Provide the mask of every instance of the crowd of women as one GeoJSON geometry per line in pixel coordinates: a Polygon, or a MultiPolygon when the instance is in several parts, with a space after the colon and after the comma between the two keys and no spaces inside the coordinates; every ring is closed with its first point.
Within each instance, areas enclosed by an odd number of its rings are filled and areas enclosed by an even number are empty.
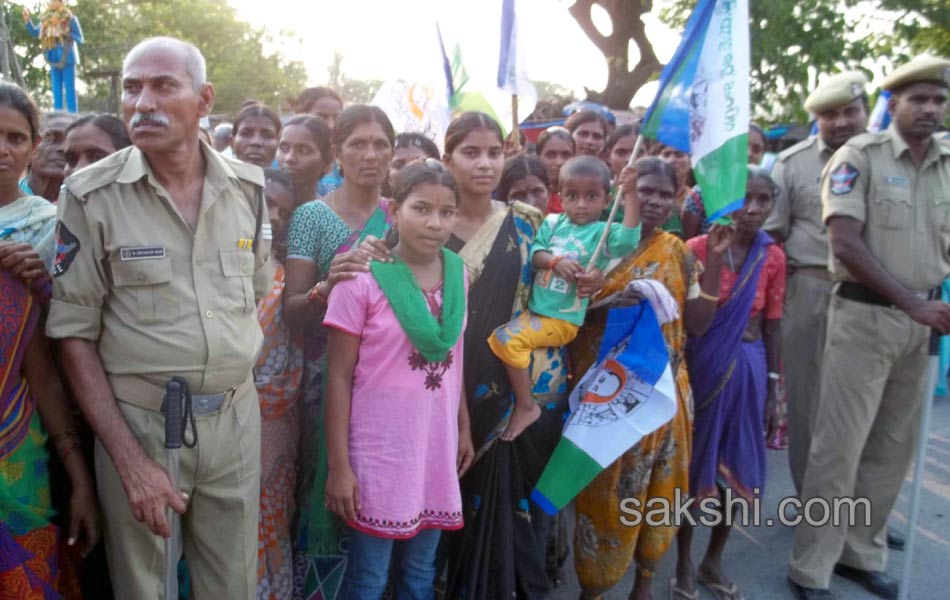
{"type": "MultiPolygon", "coordinates": [[[[767,172],[757,167],[765,143],[760,129],[750,135],[747,196],[731,225],[707,225],[687,154],[644,139],[633,166],[627,166],[639,133],[636,122],[615,127],[599,111],[583,110],[541,135],[534,147],[507,151],[501,127],[487,115],[466,112],[453,119],[440,146],[416,133],[397,134],[380,108],[346,104],[332,89],[312,88],[302,92],[289,121],[261,103],[247,102],[233,119],[233,155],[264,170],[276,270],[272,292],[257,305],[266,343],[255,368],[262,420],[259,570],[259,599],[376,598],[389,589],[398,598],[545,598],[564,567],[566,519],[547,515],[528,499],[562,432],[571,386],[596,360],[609,309],[642,301],[627,285],[643,277],[661,282],[679,305],[679,317],[662,327],[676,383],[677,414],[600,474],[576,499],[572,556],[584,597],[599,598],[636,565],[633,598],[648,599],[657,565],[678,535],[675,598],[696,598],[701,583],[721,598],[742,597],[721,564],[730,526],[717,526],[699,567],[693,567],[691,527],[622,525],[618,515],[623,498],[717,497],[727,487],[748,500],[765,488],[766,444],[781,446],[780,332],[785,278],[784,253],[761,229],[778,190],[767,172]],[[491,333],[526,311],[535,277],[532,244],[547,215],[571,210],[576,194],[562,195],[572,160],[581,155],[603,160],[612,178],[589,201],[604,219],[618,194],[639,208],[639,243],[602,270],[576,273],[569,283],[579,296],[612,300],[589,311],[573,343],[531,351],[530,393],[541,415],[515,438],[503,438],[513,409],[513,392],[505,364],[488,346],[491,333]]],[[[70,404],[39,322],[49,300],[54,248],[55,198],[32,195],[29,174],[60,166],[67,174],[130,144],[120,121],[100,114],[69,120],[61,140],[49,133],[54,114],[41,123],[34,105],[20,89],[4,84],[0,94],[0,271],[3,289],[0,451],[0,588],[18,598],[80,597],[77,575],[95,569],[94,559],[81,564],[100,534],[95,494],[79,433],[66,425],[70,404]],[[60,464],[69,490],[55,517],[60,464]]]]}

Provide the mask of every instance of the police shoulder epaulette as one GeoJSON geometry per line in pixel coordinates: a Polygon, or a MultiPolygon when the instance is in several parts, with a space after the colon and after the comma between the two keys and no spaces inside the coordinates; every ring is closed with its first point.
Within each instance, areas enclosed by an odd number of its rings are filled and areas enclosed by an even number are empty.
{"type": "Polygon", "coordinates": [[[871,146],[880,145],[888,142],[890,138],[889,134],[886,132],[866,133],[862,133],[851,138],[845,145],[859,149],[867,148],[871,146]]]}
{"type": "Polygon", "coordinates": [[[777,160],[784,161],[795,155],[812,148],[817,144],[817,136],[812,136],[805,139],[786,149],[777,155],[777,160]]]}
{"type": "Polygon", "coordinates": [[[72,195],[82,199],[89,193],[114,183],[124,168],[127,158],[134,147],[130,146],[114,153],[93,164],[81,169],[66,179],[63,185],[72,195]]]}
{"type": "Polygon", "coordinates": [[[236,177],[259,186],[264,186],[265,182],[263,170],[258,166],[224,156],[219,156],[232,170],[236,177]]]}

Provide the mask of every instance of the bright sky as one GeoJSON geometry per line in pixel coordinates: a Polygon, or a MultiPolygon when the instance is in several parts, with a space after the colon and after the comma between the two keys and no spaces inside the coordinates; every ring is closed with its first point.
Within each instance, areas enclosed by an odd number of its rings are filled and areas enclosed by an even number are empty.
{"type": "MultiPolygon", "coordinates": [[[[449,51],[457,43],[461,46],[465,67],[474,80],[492,81],[498,61],[501,0],[229,0],[242,19],[266,29],[276,37],[280,31],[292,32],[300,40],[281,44],[280,49],[285,56],[302,61],[306,65],[311,84],[319,85],[327,82],[327,68],[332,62],[335,50],[343,55],[342,70],[347,76],[357,79],[413,79],[422,65],[438,55],[431,24],[439,20],[444,41],[449,51]]],[[[575,90],[575,94],[582,99],[584,86],[600,91],[606,82],[606,67],[603,57],[582,32],[567,10],[573,0],[517,0],[520,44],[524,49],[527,74],[530,80],[554,82],[575,90]]],[[[669,61],[680,37],[659,22],[657,9],[647,20],[647,32],[661,61],[669,61]]],[[[647,85],[634,99],[633,104],[649,104],[656,90],[656,85],[647,85]]],[[[631,52],[631,63],[637,62],[635,46],[631,52]]]]}

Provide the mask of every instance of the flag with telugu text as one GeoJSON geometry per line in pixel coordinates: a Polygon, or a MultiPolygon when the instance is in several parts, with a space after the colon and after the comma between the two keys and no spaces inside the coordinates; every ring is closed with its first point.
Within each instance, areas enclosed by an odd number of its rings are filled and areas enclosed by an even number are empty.
{"type": "Polygon", "coordinates": [[[649,301],[642,301],[638,305],[610,310],[597,362],[585,373],[570,396],[571,413],[562,435],[530,498],[549,514],[554,514],[565,506],[601,472],[646,435],[670,421],[676,413],[676,389],[665,341],[655,312],[649,301]]]}
{"type": "Polygon", "coordinates": [[[689,154],[696,180],[701,189],[704,206],[709,221],[718,220],[741,208],[746,191],[750,110],[749,80],[750,72],[748,0],[700,0],[686,25],[682,40],[673,57],[661,73],[659,93],[645,115],[641,131],[643,135],[689,154]]]}

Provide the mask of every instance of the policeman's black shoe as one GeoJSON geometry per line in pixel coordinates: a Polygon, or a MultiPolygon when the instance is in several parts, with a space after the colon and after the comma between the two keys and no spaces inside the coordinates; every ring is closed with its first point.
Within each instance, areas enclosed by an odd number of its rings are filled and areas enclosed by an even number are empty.
{"type": "Polygon", "coordinates": [[[905,536],[889,526],[887,528],[887,546],[891,549],[897,551],[904,551],[906,542],[905,536]]]}
{"type": "Polygon", "coordinates": [[[881,571],[868,571],[852,567],[839,563],[834,566],[834,573],[851,580],[859,584],[871,593],[886,600],[897,600],[899,592],[899,581],[892,577],[881,571]]]}
{"type": "Polygon", "coordinates": [[[825,589],[812,588],[800,585],[789,577],[786,578],[795,595],[800,600],[833,600],[838,597],[831,590],[825,589]]]}

